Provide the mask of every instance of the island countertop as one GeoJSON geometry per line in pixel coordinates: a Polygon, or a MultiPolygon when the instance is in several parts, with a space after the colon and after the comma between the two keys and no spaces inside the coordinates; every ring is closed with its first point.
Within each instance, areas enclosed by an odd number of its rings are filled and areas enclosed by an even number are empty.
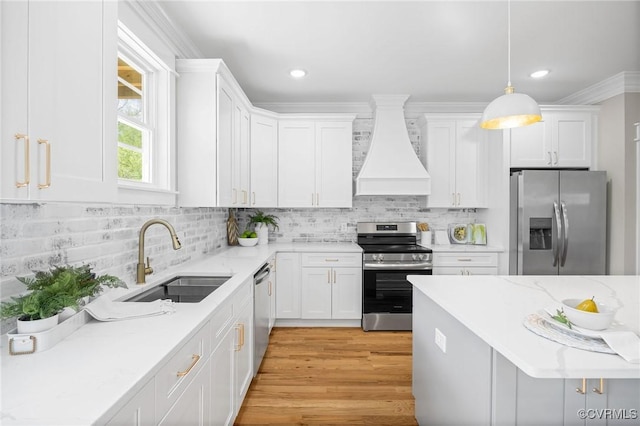
{"type": "MultiPolygon", "coordinates": [[[[640,330],[640,277],[636,276],[435,276],[420,275],[407,277],[416,289],[424,294],[529,376],[537,378],[640,378],[640,365],[629,363],[619,356],[587,351],[566,346],[541,337],[526,329],[523,323],[528,315],[553,306],[560,306],[561,300],[568,298],[589,298],[593,296],[602,302],[618,307],[615,319],[637,334],[640,330]]],[[[414,323],[414,328],[423,325],[414,323]]]]}

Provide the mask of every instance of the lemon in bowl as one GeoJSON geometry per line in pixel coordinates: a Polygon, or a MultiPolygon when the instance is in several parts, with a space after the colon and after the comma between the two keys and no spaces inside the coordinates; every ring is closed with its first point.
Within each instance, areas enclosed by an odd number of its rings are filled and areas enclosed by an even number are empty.
{"type": "Polygon", "coordinates": [[[596,301],[592,298],[590,299],[566,299],[562,300],[564,313],[569,321],[576,326],[591,330],[605,330],[610,326],[615,316],[616,310],[609,306],[596,301]]]}

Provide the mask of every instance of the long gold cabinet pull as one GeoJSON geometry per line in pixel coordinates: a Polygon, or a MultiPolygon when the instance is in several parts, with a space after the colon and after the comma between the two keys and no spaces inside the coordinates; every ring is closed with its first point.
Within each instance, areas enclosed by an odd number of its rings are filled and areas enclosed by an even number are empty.
{"type": "Polygon", "coordinates": [[[20,188],[21,187],[25,187],[29,185],[30,181],[30,161],[29,142],[29,138],[27,134],[15,133],[14,137],[17,144],[22,138],[24,141],[24,173],[23,180],[21,181],[16,180],[16,187],[20,188]]]}
{"type": "Polygon", "coordinates": [[[582,380],[582,384],[581,388],[576,388],[576,392],[580,394],[585,394],[586,392],[586,378],[583,378],[582,380]]]}
{"type": "Polygon", "coordinates": [[[189,373],[198,362],[201,358],[199,354],[195,354],[193,355],[192,356],[192,362],[191,364],[186,370],[177,372],[177,377],[183,377],[189,374],[189,373]]]}
{"type": "Polygon", "coordinates": [[[238,332],[238,343],[236,346],[235,351],[240,351],[244,345],[245,341],[245,329],[244,324],[240,323],[241,324],[237,324],[235,328],[238,332]]]}
{"type": "Polygon", "coordinates": [[[242,190],[243,196],[243,203],[245,206],[248,202],[248,192],[246,190],[242,190]]]}
{"type": "Polygon", "coordinates": [[[232,190],[233,196],[232,204],[236,204],[237,202],[237,189],[233,188],[232,190]]]}
{"type": "Polygon", "coordinates": [[[45,189],[51,187],[51,146],[48,140],[44,139],[38,139],[37,141],[39,145],[45,144],[45,184],[38,183],[38,189],[45,189]]]}
{"type": "Polygon", "coordinates": [[[591,390],[595,393],[600,394],[604,394],[604,379],[600,377],[599,388],[594,388],[591,390]]]}

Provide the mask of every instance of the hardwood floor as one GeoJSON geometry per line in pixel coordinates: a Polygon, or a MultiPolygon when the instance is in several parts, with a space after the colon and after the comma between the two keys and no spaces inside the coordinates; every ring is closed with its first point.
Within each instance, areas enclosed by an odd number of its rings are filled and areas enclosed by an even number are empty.
{"type": "Polygon", "coordinates": [[[358,328],[274,328],[270,337],[270,342],[260,370],[251,385],[235,424],[242,425],[417,425],[414,415],[414,401],[411,391],[412,347],[411,332],[365,332],[358,328]]]}

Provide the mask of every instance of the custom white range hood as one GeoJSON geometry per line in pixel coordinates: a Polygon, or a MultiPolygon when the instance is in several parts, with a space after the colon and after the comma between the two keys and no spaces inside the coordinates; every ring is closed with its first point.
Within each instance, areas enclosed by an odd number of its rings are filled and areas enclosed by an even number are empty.
{"type": "Polygon", "coordinates": [[[404,105],[409,95],[373,95],[371,103],[374,114],[374,125],[369,150],[362,167],[356,178],[356,196],[371,195],[429,195],[431,186],[430,176],[425,168],[418,158],[411,144],[406,126],[404,114],[404,105]]]}

